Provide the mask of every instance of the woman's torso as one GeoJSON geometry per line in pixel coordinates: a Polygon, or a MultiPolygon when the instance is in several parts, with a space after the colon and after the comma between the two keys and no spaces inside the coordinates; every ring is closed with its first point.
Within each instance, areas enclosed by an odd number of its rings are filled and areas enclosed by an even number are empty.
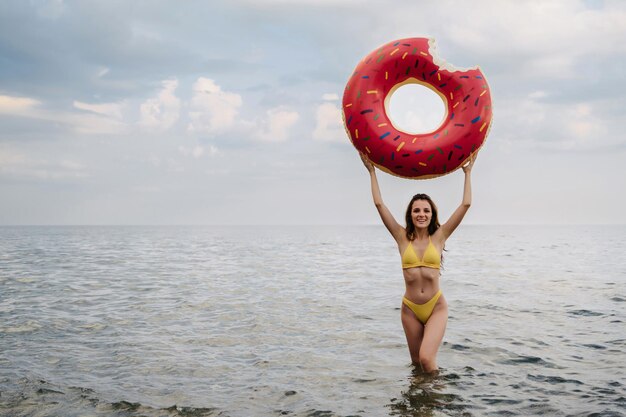
{"type": "Polygon", "coordinates": [[[439,263],[444,241],[443,240],[438,231],[427,238],[415,239],[411,242],[406,238],[399,242],[398,246],[403,263],[409,261],[406,265],[403,265],[403,274],[406,288],[405,297],[414,302],[420,304],[424,303],[431,299],[439,290],[439,285],[440,271],[437,267],[439,263]],[[413,245],[414,255],[408,245],[413,245]],[[412,262],[416,256],[418,262],[412,262]],[[421,266],[412,266],[417,264],[421,266]]]}

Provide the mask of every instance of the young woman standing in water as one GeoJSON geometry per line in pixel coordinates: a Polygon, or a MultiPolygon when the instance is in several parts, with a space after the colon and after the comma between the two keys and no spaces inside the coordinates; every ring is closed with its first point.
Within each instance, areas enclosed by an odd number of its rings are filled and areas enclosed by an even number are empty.
{"type": "Polygon", "coordinates": [[[421,366],[425,372],[433,372],[437,370],[436,355],[444,335],[448,316],[448,306],[439,286],[441,254],[447,240],[463,219],[471,204],[471,172],[476,155],[462,169],[465,176],[463,198],[461,204],[444,224],[440,225],[436,206],[430,197],[425,194],[416,194],[410,201],[405,215],[406,227],[401,227],[383,202],[374,166],[367,158],[361,155],[364,164],[370,174],[373,200],[383,222],[397,243],[401,258],[406,290],[402,301],[401,318],[413,364],[421,366]]]}

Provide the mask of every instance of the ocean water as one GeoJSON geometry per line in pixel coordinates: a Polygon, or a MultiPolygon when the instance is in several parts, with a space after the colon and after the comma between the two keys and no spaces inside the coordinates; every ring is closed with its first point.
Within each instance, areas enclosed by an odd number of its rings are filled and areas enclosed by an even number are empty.
{"type": "Polygon", "coordinates": [[[412,368],[400,320],[400,303],[404,288],[399,257],[393,241],[382,226],[343,227],[0,227],[0,416],[266,416],[626,416],[626,226],[462,226],[447,243],[441,285],[449,304],[450,315],[446,334],[437,359],[442,370],[437,376],[426,376],[412,368]]]}

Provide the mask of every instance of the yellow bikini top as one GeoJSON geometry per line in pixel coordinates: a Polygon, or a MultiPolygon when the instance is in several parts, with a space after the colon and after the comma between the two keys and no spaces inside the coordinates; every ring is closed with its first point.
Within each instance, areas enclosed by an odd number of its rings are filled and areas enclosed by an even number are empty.
{"type": "Polygon", "coordinates": [[[429,235],[429,243],[420,261],[411,242],[410,241],[401,258],[402,262],[402,268],[405,269],[417,267],[425,267],[437,269],[440,269],[441,261],[441,255],[434,246],[429,235]]]}

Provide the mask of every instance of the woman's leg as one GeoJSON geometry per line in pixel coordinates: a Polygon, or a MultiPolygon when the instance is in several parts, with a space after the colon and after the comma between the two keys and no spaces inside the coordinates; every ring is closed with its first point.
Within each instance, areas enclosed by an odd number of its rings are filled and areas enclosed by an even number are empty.
{"type": "Polygon", "coordinates": [[[437,370],[436,355],[443,338],[447,324],[448,314],[448,307],[445,299],[442,295],[433,310],[432,314],[425,324],[421,344],[419,348],[419,362],[425,372],[433,372],[437,370]]]}
{"type": "Polygon", "coordinates": [[[401,312],[401,318],[407,341],[412,363],[417,366],[420,364],[420,347],[424,334],[424,326],[417,318],[414,312],[409,309],[404,303],[402,303],[401,312]]]}

